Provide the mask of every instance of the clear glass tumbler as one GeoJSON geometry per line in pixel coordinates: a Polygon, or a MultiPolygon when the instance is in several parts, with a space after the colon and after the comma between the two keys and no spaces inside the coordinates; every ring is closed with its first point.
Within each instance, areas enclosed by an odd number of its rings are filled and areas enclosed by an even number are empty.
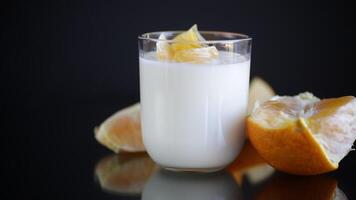
{"type": "Polygon", "coordinates": [[[179,171],[196,171],[207,172],[220,170],[232,162],[239,153],[244,143],[244,123],[247,110],[250,67],[250,60],[252,39],[246,35],[235,33],[208,31],[199,31],[206,40],[200,42],[202,46],[215,46],[219,53],[218,58],[212,62],[185,62],[163,61],[157,59],[156,52],[158,42],[163,42],[160,37],[163,33],[168,39],[163,41],[171,45],[176,42],[171,39],[183,31],[150,32],[138,36],[139,44],[140,87],[142,132],[144,144],[150,157],[161,166],[167,169],[179,171]]]}

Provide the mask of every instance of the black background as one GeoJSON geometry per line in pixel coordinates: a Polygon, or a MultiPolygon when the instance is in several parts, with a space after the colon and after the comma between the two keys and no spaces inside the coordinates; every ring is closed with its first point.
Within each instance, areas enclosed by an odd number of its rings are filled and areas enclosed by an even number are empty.
{"type": "MultiPolygon", "coordinates": [[[[102,156],[110,153],[97,144],[93,137],[93,128],[115,111],[139,100],[139,87],[137,37],[140,33],[163,30],[184,30],[196,23],[201,30],[216,30],[245,33],[253,37],[251,76],[260,76],[269,82],[279,95],[292,95],[305,91],[309,91],[322,98],[356,94],[356,85],[354,81],[354,47],[355,39],[353,6],[345,1],[311,1],[307,0],[289,1],[282,0],[258,1],[170,1],[121,1],[117,0],[101,1],[12,1],[7,5],[1,5],[1,46],[3,50],[1,58],[1,104],[3,144],[2,148],[5,155],[1,162],[7,187],[1,193],[30,197],[46,197],[54,199],[82,198],[95,199],[95,193],[92,188],[94,163],[102,156]]],[[[356,197],[355,192],[351,190],[353,181],[356,155],[353,151],[344,159],[335,175],[349,198],[356,197]]]]}

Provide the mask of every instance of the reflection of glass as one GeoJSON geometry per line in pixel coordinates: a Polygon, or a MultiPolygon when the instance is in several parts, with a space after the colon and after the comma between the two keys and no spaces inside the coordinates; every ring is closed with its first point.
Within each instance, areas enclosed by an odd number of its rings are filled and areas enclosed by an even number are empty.
{"type": "Polygon", "coordinates": [[[337,181],[333,178],[326,176],[321,175],[317,176],[298,176],[283,174],[278,174],[269,181],[263,187],[260,192],[257,192],[256,199],[261,200],[289,199],[319,200],[330,199],[347,200],[346,196],[337,186],[337,181]]]}
{"type": "Polygon", "coordinates": [[[187,200],[191,199],[198,200],[205,200],[209,199],[224,200],[235,199],[233,200],[241,199],[241,193],[239,187],[230,174],[224,171],[217,173],[207,174],[185,173],[177,173],[168,171],[160,170],[150,178],[144,188],[142,195],[142,200],[156,200],[160,199],[171,200],[183,200],[183,199],[187,200]]]}
{"type": "Polygon", "coordinates": [[[201,35],[207,40],[194,42],[195,46],[215,47],[219,52],[219,56],[215,60],[198,63],[188,62],[171,62],[157,60],[155,52],[158,44],[163,42],[169,45],[183,45],[171,39],[182,32],[172,31],[174,32],[159,32],[142,34],[139,38],[140,64],[140,93],[142,110],[141,114],[143,139],[146,149],[152,158],[163,167],[174,170],[193,171],[216,171],[228,165],[237,155],[240,151],[244,142],[244,123],[247,107],[250,66],[251,38],[245,35],[234,33],[202,31],[201,35]],[[163,33],[169,40],[164,42],[159,38],[163,33]]]}
{"type": "Polygon", "coordinates": [[[157,167],[153,161],[149,158],[147,154],[143,153],[125,153],[123,154],[113,155],[102,158],[97,164],[95,169],[95,173],[96,177],[99,182],[100,186],[106,191],[120,194],[129,195],[140,195],[144,186],[144,185],[151,175],[156,171],[157,167]]]}

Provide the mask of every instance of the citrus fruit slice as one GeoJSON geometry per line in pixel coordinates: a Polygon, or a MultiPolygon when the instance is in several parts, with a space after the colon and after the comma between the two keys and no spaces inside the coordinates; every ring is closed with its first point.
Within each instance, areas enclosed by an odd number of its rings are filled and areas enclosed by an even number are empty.
{"type": "Polygon", "coordinates": [[[213,46],[209,46],[211,47],[196,48],[192,49],[182,50],[175,52],[173,59],[178,62],[200,63],[209,63],[214,59],[218,58],[218,53],[217,49],[213,46]]]}
{"type": "Polygon", "coordinates": [[[167,40],[166,36],[162,33],[159,37],[159,41],[156,44],[156,51],[158,60],[160,60],[169,61],[172,57],[171,49],[169,43],[165,40],[167,40]]]}
{"type": "Polygon", "coordinates": [[[203,43],[205,40],[200,34],[198,30],[197,25],[193,25],[189,30],[181,33],[172,39],[174,40],[167,42],[164,34],[161,34],[158,39],[159,39],[156,45],[156,49],[157,59],[163,61],[185,62],[194,63],[208,63],[217,58],[218,56],[218,50],[213,46],[209,46],[203,43]]]}
{"type": "Polygon", "coordinates": [[[174,53],[175,52],[183,50],[187,50],[191,49],[205,47],[199,43],[206,40],[201,36],[199,32],[196,24],[189,29],[189,30],[178,35],[173,39],[173,43],[171,45],[171,49],[174,53]]]}
{"type": "Polygon", "coordinates": [[[355,97],[349,96],[344,97],[320,100],[309,93],[303,93],[293,97],[287,96],[277,96],[256,107],[247,119],[247,131],[251,142],[260,155],[270,164],[278,170],[293,174],[308,175],[325,173],[334,170],[338,168],[338,164],[349,152],[356,138],[356,101],[355,97]]]}
{"type": "Polygon", "coordinates": [[[95,174],[98,180],[101,187],[105,190],[111,192],[123,194],[135,194],[139,195],[141,193],[146,182],[149,178],[158,168],[156,164],[151,160],[147,154],[143,153],[120,153],[122,154],[108,156],[101,159],[97,164],[95,168],[95,174]]]}
{"type": "Polygon", "coordinates": [[[145,150],[143,144],[141,132],[140,114],[139,112],[140,106],[138,103],[119,111],[111,116],[107,119],[97,128],[95,128],[95,138],[103,145],[115,152],[124,151],[132,152],[143,151],[145,150]]]}

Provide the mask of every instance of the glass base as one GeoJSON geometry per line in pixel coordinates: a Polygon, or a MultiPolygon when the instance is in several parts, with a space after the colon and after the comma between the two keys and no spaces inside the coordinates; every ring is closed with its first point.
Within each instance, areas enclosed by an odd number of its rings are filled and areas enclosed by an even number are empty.
{"type": "Polygon", "coordinates": [[[180,168],[170,167],[160,166],[163,168],[170,171],[181,172],[196,172],[207,173],[216,172],[221,170],[225,168],[226,167],[212,168],[180,168]]]}

